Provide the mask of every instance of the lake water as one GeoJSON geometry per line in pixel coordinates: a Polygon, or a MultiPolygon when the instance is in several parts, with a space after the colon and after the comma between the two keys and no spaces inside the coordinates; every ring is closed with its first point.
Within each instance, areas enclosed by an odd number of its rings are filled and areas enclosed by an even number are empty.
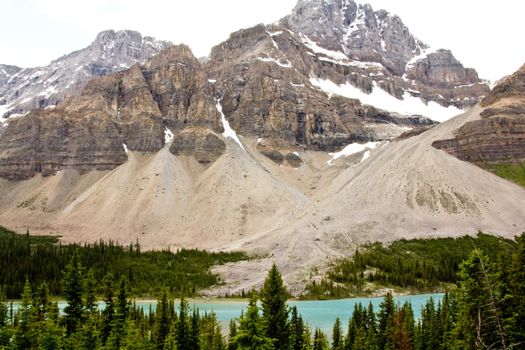
{"type": "MultiPolygon", "coordinates": [[[[336,317],[340,318],[345,333],[348,321],[356,304],[361,303],[366,307],[371,302],[376,312],[379,310],[379,306],[384,298],[356,298],[332,300],[296,301],[289,301],[289,306],[296,306],[306,323],[312,328],[318,327],[330,335],[336,317]]],[[[221,323],[223,330],[227,330],[229,321],[240,316],[242,310],[245,310],[247,306],[247,301],[222,299],[193,299],[189,301],[191,307],[198,308],[200,313],[209,312],[214,312],[221,323]]],[[[396,303],[403,304],[408,301],[412,304],[416,319],[420,316],[422,308],[431,296],[436,302],[441,301],[444,295],[442,294],[424,294],[422,295],[414,295],[394,297],[396,303]]],[[[146,313],[150,308],[155,311],[156,305],[156,301],[144,300],[136,300],[136,305],[142,307],[146,313]]],[[[66,306],[65,302],[61,301],[58,306],[61,310],[66,306]]],[[[19,302],[14,302],[13,307],[15,313],[18,308],[19,302]]],[[[104,307],[103,302],[100,307],[104,307]]]]}

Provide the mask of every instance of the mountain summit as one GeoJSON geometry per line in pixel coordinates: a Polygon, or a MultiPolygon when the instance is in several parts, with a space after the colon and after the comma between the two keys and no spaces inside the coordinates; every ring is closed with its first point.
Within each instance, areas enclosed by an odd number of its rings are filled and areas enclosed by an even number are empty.
{"type": "Polygon", "coordinates": [[[126,69],[156,54],[172,44],[165,41],[160,41],[148,36],[143,37],[139,32],[128,30],[117,31],[107,30],[98,34],[96,38],[88,47],[71,53],[54,60],[47,66],[23,69],[11,66],[0,66],[0,108],[1,114],[24,114],[35,108],[43,108],[55,105],[66,97],[78,94],[82,89],[87,81],[94,77],[105,75],[126,69]]]}

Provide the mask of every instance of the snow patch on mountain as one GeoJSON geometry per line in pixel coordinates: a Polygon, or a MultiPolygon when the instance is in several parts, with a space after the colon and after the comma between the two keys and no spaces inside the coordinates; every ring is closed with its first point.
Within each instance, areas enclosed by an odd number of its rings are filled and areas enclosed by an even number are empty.
{"type": "Polygon", "coordinates": [[[338,51],[334,51],[323,48],[319,46],[313,41],[305,35],[304,34],[300,34],[302,40],[305,45],[313,52],[317,54],[321,54],[337,61],[347,61],[348,57],[342,52],[338,51]]]}
{"type": "Polygon", "coordinates": [[[226,119],[224,114],[222,110],[222,106],[219,98],[217,101],[216,99],[216,107],[221,116],[221,121],[224,129],[223,136],[229,138],[230,138],[236,142],[244,151],[245,149],[237,135],[235,131],[230,127],[229,123],[226,119]]]}
{"type": "Polygon", "coordinates": [[[414,97],[407,92],[405,92],[402,99],[398,99],[382,89],[374,82],[372,92],[368,94],[349,83],[338,85],[330,80],[324,80],[317,78],[311,78],[309,83],[323,91],[330,97],[334,95],[360,100],[362,104],[367,104],[386,111],[395,112],[404,115],[422,115],[439,122],[442,122],[462,113],[462,110],[454,106],[444,107],[435,102],[431,101],[426,104],[418,97],[414,97]]]}
{"type": "Polygon", "coordinates": [[[164,142],[165,140],[165,144],[169,144],[173,141],[174,137],[174,135],[172,131],[166,127],[164,133],[165,137],[164,142]]]}
{"type": "Polygon", "coordinates": [[[332,157],[327,163],[330,167],[338,159],[342,157],[347,157],[364,151],[368,151],[368,155],[364,154],[362,161],[366,159],[370,156],[370,150],[375,149],[380,142],[369,142],[364,144],[358,143],[353,143],[348,145],[338,152],[333,153],[329,153],[332,157]]]}
{"type": "Polygon", "coordinates": [[[292,68],[292,66],[290,62],[283,63],[281,61],[271,57],[257,57],[257,60],[264,62],[271,62],[276,64],[284,68],[292,68]]]}

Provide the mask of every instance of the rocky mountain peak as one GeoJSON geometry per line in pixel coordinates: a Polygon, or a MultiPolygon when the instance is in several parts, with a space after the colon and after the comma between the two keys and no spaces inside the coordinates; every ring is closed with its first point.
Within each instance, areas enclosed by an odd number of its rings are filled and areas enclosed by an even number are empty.
{"type": "Polygon", "coordinates": [[[98,34],[94,41],[87,47],[63,56],[53,61],[47,66],[23,69],[10,69],[11,74],[5,80],[0,69],[0,105],[3,111],[2,115],[23,114],[34,108],[44,108],[55,105],[66,97],[79,94],[87,81],[94,77],[101,76],[124,70],[137,63],[141,62],[174,44],[164,41],[160,41],[148,36],[144,37],[138,32],[130,30],[107,30],[98,34]]]}
{"type": "Polygon", "coordinates": [[[352,0],[300,0],[290,15],[286,17],[281,21],[295,30],[302,33],[322,47],[331,50],[344,52],[348,57],[361,61],[368,61],[381,63],[396,75],[402,75],[408,62],[411,58],[420,54],[422,49],[428,48],[426,44],[415,38],[399,17],[384,10],[375,11],[370,4],[358,4],[352,0]]]}

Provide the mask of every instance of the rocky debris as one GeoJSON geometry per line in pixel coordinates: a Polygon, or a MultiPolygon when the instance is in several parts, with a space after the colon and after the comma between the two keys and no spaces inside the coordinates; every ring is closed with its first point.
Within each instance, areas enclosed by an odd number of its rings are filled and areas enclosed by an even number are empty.
{"type": "Polygon", "coordinates": [[[277,150],[271,149],[273,150],[264,150],[260,151],[260,153],[271,160],[275,163],[279,165],[281,165],[284,161],[285,158],[284,157],[282,153],[277,150]]]}
{"type": "Polygon", "coordinates": [[[482,106],[486,108],[480,113],[480,119],[467,122],[454,132],[454,138],[435,141],[432,146],[443,150],[463,160],[479,164],[490,163],[498,163],[521,162],[525,161],[525,65],[520,70],[512,75],[496,86],[488,96],[482,100],[482,106]]]}
{"type": "Polygon", "coordinates": [[[208,129],[202,128],[189,128],[182,131],[174,135],[174,140],[170,147],[170,152],[175,155],[180,155],[193,156],[200,164],[208,164],[217,160],[226,151],[226,145],[223,139],[208,129]]]}
{"type": "MultiPolygon", "coordinates": [[[[12,76],[16,74],[22,70],[23,69],[17,66],[0,64],[0,86],[4,86],[9,80],[12,76]]],[[[4,96],[2,94],[0,91],[0,98],[4,96]]]]}
{"type": "Polygon", "coordinates": [[[286,154],[285,159],[290,166],[294,168],[296,168],[300,167],[303,163],[302,159],[295,153],[291,152],[291,153],[286,154]]]}
{"type": "Polygon", "coordinates": [[[87,47],[56,59],[46,66],[40,67],[21,69],[17,67],[0,66],[0,105],[6,105],[6,115],[13,114],[23,114],[35,108],[41,109],[55,105],[66,97],[79,94],[88,80],[94,77],[101,76],[124,70],[137,63],[143,62],[148,58],[158,53],[163,49],[172,45],[170,42],[160,41],[148,36],[143,37],[139,32],[128,30],[118,31],[108,30],[99,33],[94,41],[87,47]],[[3,70],[9,73],[6,80],[3,70]]]}

